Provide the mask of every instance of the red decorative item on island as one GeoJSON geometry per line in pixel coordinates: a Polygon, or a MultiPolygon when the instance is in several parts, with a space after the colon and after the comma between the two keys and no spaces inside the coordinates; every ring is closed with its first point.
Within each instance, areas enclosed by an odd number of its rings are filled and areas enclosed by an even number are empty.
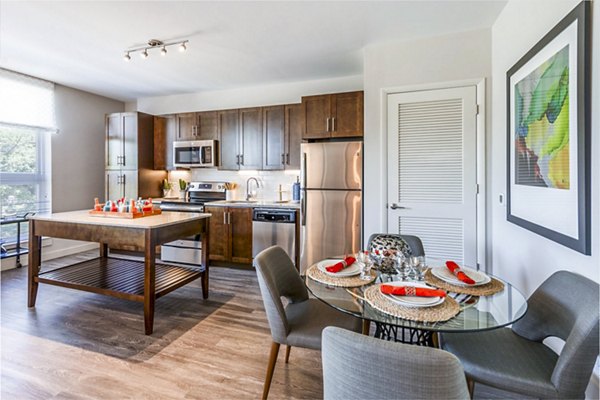
{"type": "Polygon", "coordinates": [[[425,288],[414,286],[397,286],[382,284],[380,287],[380,291],[384,294],[402,296],[429,297],[445,297],[446,293],[442,290],[425,288]]]}
{"type": "Polygon", "coordinates": [[[119,199],[116,201],[107,200],[105,204],[100,204],[98,198],[95,198],[94,209],[89,211],[89,214],[93,216],[130,219],[158,215],[162,213],[160,209],[154,209],[152,199],[149,199],[143,202],[140,199],[139,206],[136,206],[136,202],[133,198],[128,201],[124,198],[119,199]]]}

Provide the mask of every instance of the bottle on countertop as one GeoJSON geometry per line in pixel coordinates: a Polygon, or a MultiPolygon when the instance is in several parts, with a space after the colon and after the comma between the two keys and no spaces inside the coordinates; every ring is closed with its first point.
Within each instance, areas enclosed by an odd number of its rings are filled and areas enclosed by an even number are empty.
{"type": "Polygon", "coordinates": [[[300,200],[300,183],[299,176],[297,176],[297,181],[293,183],[292,192],[292,200],[296,202],[299,202],[300,200]]]}

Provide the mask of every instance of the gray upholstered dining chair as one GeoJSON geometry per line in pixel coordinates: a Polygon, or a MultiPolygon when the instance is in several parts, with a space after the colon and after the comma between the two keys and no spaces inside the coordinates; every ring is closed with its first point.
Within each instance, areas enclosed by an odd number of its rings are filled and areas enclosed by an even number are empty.
{"type": "Polygon", "coordinates": [[[324,395],[324,400],[376,399],[469,399],[469,394],[463,369],[459,361],[454,355],[439,349],[386,341],[358,334],[335,327],[324,328],[322,352],[324,395]]]}
{"type": "Polygon", "coordinates": [[[508,328],[479,333],[442,334],[443,348],[455,354],[462,362],[468,379],[507,391],[537,398],[568,399],[583,398],[599,351],[599,284],[577,274],[560,270],[551,276],[528,298],[528,309],[524,317],[508,328]],[[566,342],[559,356],[541,342],[547,337],[558,337],[566,342]]]}
{"type": "Polygon", "coordinates": [[[279,350],[281,344],[287,345],[285,359],[288,363],[291,346],[321,350],[321,333],[326,326],[333,325],[360,332],[362,324],[360,319],[351,316],[338,311],[317,299],[309,298],[306,287],[292,261],[284,250],[277,245],[264,250],[255,257],[254,262],[257,272],[258,280],[273,340],[270,353],[263,393],[263,399],[267,398],[279,350]],[[282,301],[282,297],[286,298],[287,306],[282,301]]]}

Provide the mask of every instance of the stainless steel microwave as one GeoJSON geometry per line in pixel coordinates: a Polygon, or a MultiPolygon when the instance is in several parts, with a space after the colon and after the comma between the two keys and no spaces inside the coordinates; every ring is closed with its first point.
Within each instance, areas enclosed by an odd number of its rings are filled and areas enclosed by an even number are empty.
{"type": "Polygon", "coordinates": [[[200,141],[175,141],[173,147],[173,161],[175,167],[191,168],[208,167],[217,167],[217,140],[202,140],[200,141]]]}

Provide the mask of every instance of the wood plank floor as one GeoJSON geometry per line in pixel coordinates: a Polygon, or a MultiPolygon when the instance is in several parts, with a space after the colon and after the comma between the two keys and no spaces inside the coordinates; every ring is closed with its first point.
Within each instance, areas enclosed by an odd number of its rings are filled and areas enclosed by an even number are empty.
{"type": "MultiPolygon", "coordinates": [[[[154,335],[144,336],[143,304],[47,285],[40,285],[36,308],[28,309],[26,305],[26,268],[1,272],[1,383],[0,395],[2,399],[120,399],[129,398],[162,399],[242,399],[260,398],[271,339],[255,272],[228,268],[211,268],[209,300],[202,300],[199,279],[157,300],[154,335]]],[[[282,348],[274,376],[270,394],[271,399],[313,399],[322,397],[322,377],[320,352],[293,347],[289,364],[284,364],[282,348]]],[[[97,251],[46,262],[43,268],[60,266],[96,256],[97,251]]]]}

